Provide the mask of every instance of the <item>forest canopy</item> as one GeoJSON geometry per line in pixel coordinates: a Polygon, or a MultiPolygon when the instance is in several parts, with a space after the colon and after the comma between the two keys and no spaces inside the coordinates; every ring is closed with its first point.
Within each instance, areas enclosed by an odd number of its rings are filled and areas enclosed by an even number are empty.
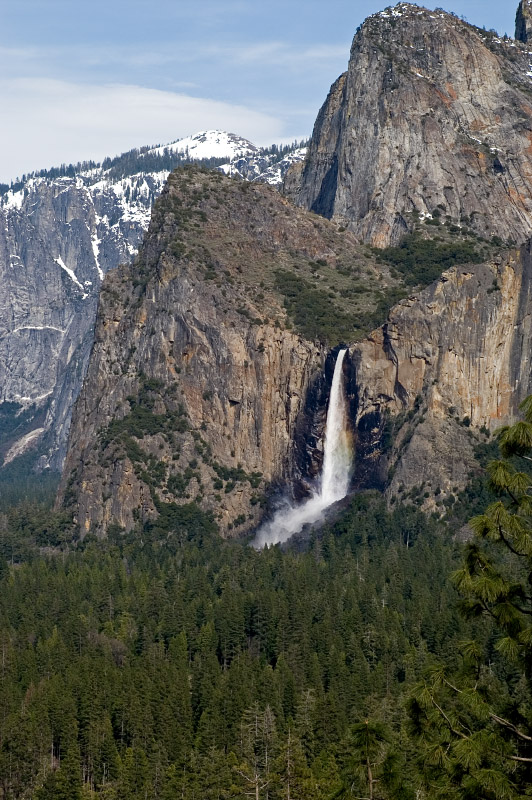
{"type": "Polygon", "coordinates": [[[298,798],[369,797],[379,800],[442,798],[501,800],[531,796],[531,620],[530,468],[532,403],[526,404],[524,422],[500,432],[501,456],[489,463],[488,506],[471,523],[475,533],[464,547],[456,542],[450,522],[427,516],[417,506],[396,503],[391,511],[377,492],[357,494],[338,518],[297,549],[255,551],[243,541],[221,541],[209,517],[189,509],[159,525],[148,525],[129,534],[113,528],[105,541],[87,537],[73,546],[66,519],[49,511],[17,507],[3,517],[0,527],[0,794],[1,798],[139,800],[143,798],[298,798]]]}

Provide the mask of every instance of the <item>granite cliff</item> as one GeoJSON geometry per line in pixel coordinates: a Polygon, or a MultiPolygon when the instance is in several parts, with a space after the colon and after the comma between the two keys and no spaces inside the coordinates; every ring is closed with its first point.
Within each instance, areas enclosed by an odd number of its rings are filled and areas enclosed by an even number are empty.
{"type": "Polygon", "coordinates": [[[85,164],[43,172],[4,188],[0,198],[0,469],[31,448],[40,468],[62,469],[73,403],[79,393],[92,343],[99,291],[104,274],[122,263],[129,263],[136,254],[149,223],[152,204],[162,190],[170,171],[181,162],[200,160],[239,179],[263,181],[277,186],[291,163],[304,156],[304,151],[291,148],[259,148],[241,137],[220,131],[207,131],[166,146],[135,150],[99,164],[85,164]]]}
{"type": "Polygon", "coordinates": [[[191,168],[173,172],[155,208],[147,237],[134,264],[108,273],[103,286],[93,351],[83,389],[75,408],[59,501],[73,510],[82,533],[104,533],[112,523],[127,529],[162,515],[212,511],[223,534],[242,535],[260,520],[264,498],[280,484],[302,481],[319,468],[321,429],[319,423],[328,396],[323,370],[328,350],[327,325],[341,326],[354,338],[358,318],[345,311],[378,303],[381,274],[349,233],[339,232],[333,223],[296,208],[267,185],[240,183],[220,174],[191,168]],[[367,285],[375,284],[375,292],[349,297],[349,289],[361,277],[367,285]]]}
{"type": "Polygon", "coordinates": [[[532,37],[532,0],[521,0],[518,7],[516,15],[515,34],[515,39],[526,44],[532,37]]]}
{"type": "MultiPolygon", "coordinates": [[[[304,165],[297,165],[286,177],[285,193],[300,205],[348,227],[363,241],[381,247],[398,242],[418,218],[429,218],[437,211],[457,224],[466,224],[484,237],[521,243],[532,231],[532,82],[528,46],[476,28],[441,10],[432,11],[404,2],[368,18],[354,37],[347,72],[335,82],[318,116],[304,165]]],[[[521,3],[522,17],[530,20],[530,2],[521,3]]]]}
{"type": "MultiPolygon", "coordinates": [[[[83,390],[76,405],[59,502],[72,510],[82,533],[105,533],[112,524],[127,529],[176,513],[210,512],[224,535],[242,535],[258,524],[270,494],[290,487],[295,498],[302,497],[321,466],[325,413],[335,353],[325,335],[314,337],[291,305],[290,294],[300,282],[312,281],[318,261],[328,265],[310,295],[320,304],[350,272],[378,285],[379,262],[371,262],[349,232],[339,233],[331,222],[295,208],[268,187],[250,187],[205,171],[174,172],[155,209],[148,236],[135,263],[109,273],[102,289],[95,344],[83,390]]],[[[384,324],[351,346],[344,367],[356,452],[352,489],[379,488],[391,498],[420,498],[431,509],[460,492],[477,469],[474,446],[487,442],[490,432],[513,419],[519,402],[532,390],[531,357],[532,246],[527,244],[480,263],[454,266],[429,286],[393,306],[384,324]]],[[[355,337],[357,315],[345,316],[354,303],[343,284],[328,313],[355,337]]]]}
{"type": "Polygon", "coordinates": [[[41,465],[59,469],[62,463],[73,401],[79,392],[91,348],[99,288],[105,271],[130,258],[139,245],[149,212],[149,197],[145,197],[145,214],[134,217],[118,213],[115,193],[106,188],[92,193],[81,179],[65,177],[52,180],[29,180],[23,189],[7,194],[0,212],[0,403],[9,404],[12,412],[23,420],[1,444],[0,453],[6,464],[30,445],[42,452],[41,465]]]}
{"type": "Polygon", "coordinates": [[[405,495],[417,488],[420,497],[427,491],[426,505],[433,505],[463,488],[478,466],[473,453],[476,444],[487,441],[489,433],[515,419],[519,402],[532,391],[532,373],[530,359],[532,348],[532,243],[528,243],[518,250],[510,250],[487,264],[453,268],[425,290],[405,300],[391,310],[386,323],[365,340],[351,349],[352,371],[352,391],[356,398],[354,410],[358,455],[354,485],[373,485],[385,489],[389,497],[405,495]]]}
{"type": "Polygon", "coordinates": [[[296,199],[300,209],[268,187],[235,182],[219,174],[192,169],[173,173],[154,211],[147,238],[134,264],[114,271],[105,279],[90,366],[74,417],[59,502],[73,511],[82,533],[104,534],[113,524],[128,529],[176,514],[213,513],[223,535],[241,535],[255,527],[271,494],[285,486],[300,498],[320,468],[325,412],[336,344],[351,343],[345,367],[356,453],[353,488],[378,487],[392,500],[399,495],[433,508],[450,501],[478,468],[473,451],[496,427],[513,419],[520,400],[530,391],[530,244],[501,248],[505,242],[528,240],[531,228],[532,106],[527,105],[531,86],[526,47],[468,25],[451,15],[402,3],[369,19],[355,37],[348,72],[336,81],[318,118],[306,162],[295,165],[285,178],[285,192],[296,199]],[[406,235],[401,248],[374,250],[358,241],[385,246],[406,235]],[[393,300],[406,289],[412,294],[395,306],[393,300]]]}

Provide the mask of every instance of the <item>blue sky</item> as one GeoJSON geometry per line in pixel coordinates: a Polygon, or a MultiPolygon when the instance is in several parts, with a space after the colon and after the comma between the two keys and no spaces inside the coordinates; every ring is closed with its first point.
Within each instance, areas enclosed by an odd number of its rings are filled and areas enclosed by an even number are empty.
{"type": "MultiPolygon", "coordinates": [[[[3,0],[0,4],[0,106],[3,120],[0,129],[0,181],[6,182],[25,172],[66,162],[92,158],[98,159],[144,144],[167,142],[207,128],[224,128],[263,144],[307,137],[332,81],[346,68],[352,36],[364,18],[390,4],[376,0],[270,0],[264,4],[254,0],[90,0],[3,0]]],[[[493,0],[442,0],[426,4],[430,9],[440,4],[473,23],[513,35],[516,2],[507,5],[493,0]]]]}

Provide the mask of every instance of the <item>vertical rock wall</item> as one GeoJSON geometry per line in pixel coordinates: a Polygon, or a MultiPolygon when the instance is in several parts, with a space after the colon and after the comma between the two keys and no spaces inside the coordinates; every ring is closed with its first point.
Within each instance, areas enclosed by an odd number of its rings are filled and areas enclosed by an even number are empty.
{"type": "Polygon", "coordinates": [[[431,11],[405,2],[370,17],[354,38],[347,73],[336,82],[318,116],[304,167],[290,172],[285,180],[286,193],[298,204],[334,220],[353,231],[362,240],[380,247],[399,241],[417,219],[436,212],[489,238],[495,235],[506,241],[521,242],[532,232],[532,118],[530,58],[526,47],[476,28],[441,10],[431,11]]]}
{"type": "Polygon", "coordinates": [[[393,495],[402,486],[407,490],[425,481],[433,502],[434,490],[439,489],[445,494],[464,486],[474,465],[473,448],[478,441],[485,441],[479,429],[493,430],[514,420],[520,402],[532,391],[532,265],[531,246],[530,242],[518,251],[512,251],[494,263],[450,270],[431,286],[393,308],[385,325],[351,350],[355,373],[358,453],[356,485],[379,485],[393,495]]]}

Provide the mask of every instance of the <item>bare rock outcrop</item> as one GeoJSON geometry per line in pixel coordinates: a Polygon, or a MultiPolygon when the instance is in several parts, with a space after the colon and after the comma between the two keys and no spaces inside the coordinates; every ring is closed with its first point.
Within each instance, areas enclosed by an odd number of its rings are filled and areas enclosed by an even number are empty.
{"type": "Polygon", "coordinates": [[[209,152],[209,146],[219,147],[222,140],[235,155],[219,169],[238,178],[279,184],[289,165],[304,157],[304,149],[276,152],[257,147],[235,135],[212,130],[168,147],[144,148],[105,161],[103,165],[86,164],[28,177],[0,195],[0,412],[12,422],[10,435],[0,436],[0,467],[31,448],[40,467],[62,468],[73,404],[81,387],[92,342],[99,290],[104,274],[122,263],[129,263],[136,254],[149,223],[153,201],[160,194],[173,164],[209,152]],[[190,146],[189,156],[183,151],[190,146]]]}
{"type": "Polygon", "coordinates": [[[516,15],[515,34],[516,40],[525,43],[529,42],[532,38],[532,0],[521,0],[518,7],[516,15]]]}
{"type": "MultiPolygon", "coordinates": [[[[413,220],[438,212],[459,224],[466,224],[486,238],[494,236],[519,244],[532,232],[532,82],[528,49],[523,44],[474,27],[441,10],[431,11],[405,2],[369,17],[354,37],[347,73],[337,80],[318,116],[304,167],[298,167],[285,178],[286,193],[300,205],[339,222],[363,240],[381,248],[397,241],[412,227],[413,220]]],[[[528,15],[530,3],[521,4],[528,15]]]]}
{"type": "Polygon", "coordinates": [[[149,231],[136,262],[109,273],[103,284],[94,343],[87,375],[74,412],[59,502],[73,511],[82,533],[104,534],[113,523],[126,529],[191,503],[205,512],[212,512],[223,535],[242,535],[261,518],[265,495],[276,485],[298,476],[298,461],[308,458],[301,435],[301,417],[313,415],[306,406],[310,388],[320,403],[323,392],[314,388],[322,379],[327,350],[322,344],[298,334],[292,327],[275,282],[278,269],[291,270],[294,277],[327,262],[345,270],[350,254],[363,261],[351,234],[338,232],[334,224],[296,208],[269,186],[242,184],[215,172],[187,169],[173,173],[154,210],[149,231]]]}
{"type": "Polygon", "coordinates": [[[423,485],[430,496],[428,505],[463,488],[478,465],[473,456],[474,446],[487,438],[487,433],[515,420],[520,401],[532,391],[532,368],[530,358],[532,350],[532,245],[530,241],[519,250],[513,250],[491,263],[450,270],[431,286],[393,308],[386,323],[363,342],[351,349],[357,400],[355,419],[358,441],[358,457],[355,481],[358,485],[380,485],[390,496],[423,485]]]}
{"type": "Polygon", "coordinates": [[[148,221],[153,193],[123,207],[114,191],[103,183],[93,188],[80,178],[31,179],[17,192],[9,192],[0,203],[0,404],[7,404],[19,418],[24,413],[25,423],[0,445],[0,467],[4,458],[31,448],[42,454],[40,466],[60,470],[63,462],[73,403],[80,390],[92,344],[99,290],[104,274],[122,262],[129,261],[137,249],[148,221]]]}

